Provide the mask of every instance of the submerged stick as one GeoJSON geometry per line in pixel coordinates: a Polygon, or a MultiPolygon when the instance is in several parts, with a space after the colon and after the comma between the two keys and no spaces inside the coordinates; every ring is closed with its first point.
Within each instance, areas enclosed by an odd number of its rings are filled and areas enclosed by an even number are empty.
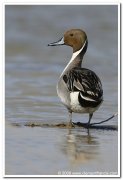
{"type": "Polygon", "coordinates": [[[91,126],[99,124],[101,124],[108,121],[118,115],[118,113],[116,113],[107,119],[97,123],[92,123],[90,124],[91,126]]]}
{"type": "Polygon", "coordinates": [[[89,125],[86,123],[76,122],[78,123],[73,123],[73,124],[78,126],[81,127],[88,129],[92,129],[101,130],[113,130],[117,131],[118,129],[118,127],[114,125],[99,125],[101,126],[95,125],[93,126],[89,125]]]}
{"type": "Polygon", "coordinates": [[[110,130],[118,130],[118,127],[114,125],[104,125],[98,126],[98,124],[101,124],[110,120],[116,116],[117,116],[118,113],[116,113],[107,119],[97,123],[91,123],[89,126],[88,123],[79,123],[81,122],[74,123],[72,124],[79,126],[89,129],[95,129],[110,130]]]}

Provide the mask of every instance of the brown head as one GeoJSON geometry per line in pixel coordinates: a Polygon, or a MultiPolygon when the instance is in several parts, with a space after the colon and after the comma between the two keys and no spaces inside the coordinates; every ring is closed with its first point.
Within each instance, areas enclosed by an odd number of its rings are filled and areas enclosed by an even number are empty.
{"type": "Polygon", "coordinates": [[[65,45],[71,46],[73,48],[73,52],[75,52],[81,49],[83,46],[85,42],[86,40],[87,42],[87,36],[85,32],[83,30],[79,29],[73,29],[69,30],[66,32],[65,33],[63,38],[62,38],[58,41],[54,43],[50,43],[49,46],[65,45]]]}
{"type": "Polygon", "coordinates": [[[69,45],[70,46],[73,48],[73,52],[75,52],[81,49],[83,45],[87,39],[87,37],[84,31],[83,31],[79,29],[72,29],[68,31],[64,34],[64,41],[65,45],[69,45]]]}

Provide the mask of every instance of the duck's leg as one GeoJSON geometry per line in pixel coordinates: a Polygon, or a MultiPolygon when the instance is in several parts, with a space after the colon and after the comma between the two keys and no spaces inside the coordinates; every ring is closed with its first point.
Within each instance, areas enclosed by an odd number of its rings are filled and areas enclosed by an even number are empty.
{"type": "Polygon", "coordinates": [[[72,111],[68,111],[69,113],[69,125],[68,125],[70,128],[75,126],[73,124],[72,121],[72,111]]]}
{"type": "Polygon", "coordinates": [[[90,113],[89,116],[89,120],[87,124],[88,128],[90,126],[90,122],[92,118],[93,114],[94,113],[90,113]]]}

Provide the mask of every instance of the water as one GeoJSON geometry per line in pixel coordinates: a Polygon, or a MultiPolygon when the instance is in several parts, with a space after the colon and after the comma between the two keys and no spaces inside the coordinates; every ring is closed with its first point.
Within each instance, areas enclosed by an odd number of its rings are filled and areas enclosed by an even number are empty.
{"type": "MultiPolygon", "coordinates": [[[[117,69],[118,61],[117,35],[118,31],[117,26],[117,6],[85,6],[34,6],[12,6],[7,5],[5,14],[6,26],[5,30],[6,34],[5,42],[6,44],[6,82],[5,80],[6,90],[5,94],[6,96],[6,126],[5,135],[6,139],[5,158],[5,175],[47,175],[62,174],[66,173],[73,174],[88,172],[92,174],[97,171],[102,172],[118,172],[118,138],[117,131],[92,130],[88,133],[85,129],[79,128],[75,128],[70,131],[66,128],[30,127],[25,127],[24,123],[34,122],[49,123],[59,123],[68,121],[68,115],[66,110],[57,96],[56,90],[56,86],[59,76],[71,57],[72,50],[68,47],[64,46],[60,47],[47,47],[48,43],[56,41],[61,38],[64,32],[71,28],[80,28],[85,30],[88,36],[89,46],[83,61],[83,67],[89,68],[97,73],[102,82],[104,91],[104,101],[101,107],[94,115],[92,121],[95,122],[103,120],[109,117],[118,110],[118,73],[117,69]],[[18,127],[13,125],[14,122],[23,125],[18,127]]],[[[73,121],[88,122],[88,115],[73,114],[73,121]]],[[[118,125],[116,117],[108,122],[109,125],[118,125]]]]}

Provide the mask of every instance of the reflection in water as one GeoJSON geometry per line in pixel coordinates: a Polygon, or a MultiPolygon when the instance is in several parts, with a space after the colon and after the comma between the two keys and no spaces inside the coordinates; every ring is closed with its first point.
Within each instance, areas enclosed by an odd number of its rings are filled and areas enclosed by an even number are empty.
{"type": "Polygon", "coordinates": [[[91,160],[96,158],[98,154],[98,144],[99,144],[96,138],[92,136],[91,135],[89,131],[85,134],[85,132],[77,132],[70,129],[69,128],[68,135],[66,137],[66,141],[65,139],[63,150],[62,148],[63,153],[67,155],[69,159],[71,164],[75,166],[84,163],[86,163],[91,160]]]}

